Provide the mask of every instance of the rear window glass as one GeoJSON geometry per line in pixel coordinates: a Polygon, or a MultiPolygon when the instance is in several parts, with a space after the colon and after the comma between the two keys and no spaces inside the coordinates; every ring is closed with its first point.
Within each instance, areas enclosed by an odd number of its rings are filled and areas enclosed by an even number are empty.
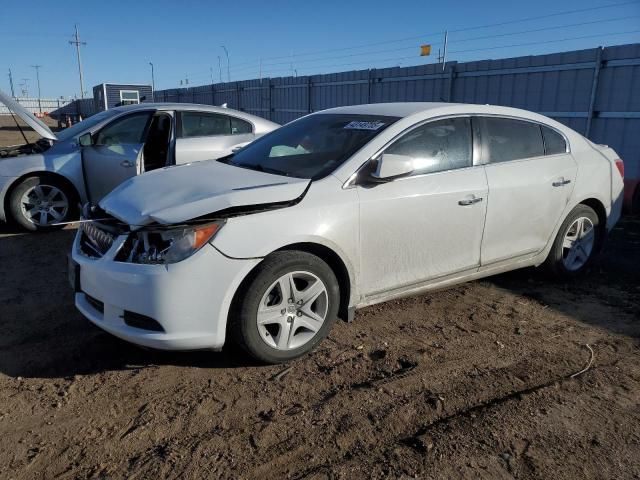
{"type": "Polygon", "coordinates": [[[542,125],[542,130],[544,139],[545,147],[545,152],[547,155],[551,155],[563,153],[566,153],[567,149],[566,143],[562,135],[550,128],[542,125]]]}
{"type": "Polygon", "coordinates": [[[231,134],[231,127],[229,117],[222,115],[211,113],[189,112],[182,112],[182,137],[192,137],[226,135],[231,134]]]}
{"type": "Polygon", "coordinates": [[[485,131],[485,144],[488,149],[488,157],[490,163],[497,163],[514,160],[535,157],[544,155],[544,146],[540,126],[534,123],[524,121],[509,119],[484,117],[485,131]]]}

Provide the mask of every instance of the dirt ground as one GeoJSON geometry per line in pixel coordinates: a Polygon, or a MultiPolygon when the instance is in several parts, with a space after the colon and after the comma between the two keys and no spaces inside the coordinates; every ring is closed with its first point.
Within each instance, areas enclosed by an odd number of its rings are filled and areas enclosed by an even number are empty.
{"type": "Polygon", "coordinates": [[[254,365],[233,347],[222,353],[165,353],[139,349],[103,333],[75,312],[65,274],[67,254],[74,234],[73,229],[45,235],[22,234],[0,226],[0,478],[277,478],[312,479],[345,478],[640,478],[640,218],[626,218],[615,230],[603,257],[587,277],[571,283],[554,283],[533,268],[467,284],[448,290],[359,310],[353,324],[338,322],[330,336],[314,353],[287,366],[254,365]],[[593,363],[585,373],[570,378],[588,365],[593,350],[593,363]]]}
{"type": "MultiPolygon", "coordinates": [[[[36,132],[17,116],[13,117],[10,115],[0,115],[0,147],[7,146],[25,144],[24,139],[20,131],[21,127],[29,142],[34,142],[38,140],[39,136],[36,132]],[[18,125],[15,124],[17,120],[18,125]]],[[[57,125],[57,121],[46,116],[43,120],[54,132],[58,130],[57,125]]]]}

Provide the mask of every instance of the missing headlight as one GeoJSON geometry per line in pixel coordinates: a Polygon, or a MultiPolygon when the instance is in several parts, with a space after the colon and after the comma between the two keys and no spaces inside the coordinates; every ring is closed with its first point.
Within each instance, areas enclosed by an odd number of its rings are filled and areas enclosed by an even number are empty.
{"type": "Polygon", "coordinates": [[[195,253],[211,239],[222,228],[223,222],[217,222],[204,225],[188,226],[163,230],[142,230],[131,233],[115,257],[116,261],[144,264],[165,264],[176,263],[187,258],[195,253]]]}

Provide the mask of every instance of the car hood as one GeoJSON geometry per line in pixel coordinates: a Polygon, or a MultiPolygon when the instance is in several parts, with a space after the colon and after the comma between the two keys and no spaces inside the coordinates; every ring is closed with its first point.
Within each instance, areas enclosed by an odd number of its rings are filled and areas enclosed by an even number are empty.
{"type": "Polygon", "coordinates": [[[37,118],[11,97],[0,90],[0,102],[4,104],[7,108],[17,115],[26,123],[38,133],[41,137],[52,140],[57,140],[56,136],[47,125],[37,118]]]}
{"type": "Polygon", "coordinates": [[[292,201],[298,198],[305,192],[310,180],[277,175],[241,168],[212,160],[156,170],[130,179],[120,185],[98,203],[105,212],[134,227],[147,225],[151,223],[170,224],[179,223],[230,208],[292,201]]]}

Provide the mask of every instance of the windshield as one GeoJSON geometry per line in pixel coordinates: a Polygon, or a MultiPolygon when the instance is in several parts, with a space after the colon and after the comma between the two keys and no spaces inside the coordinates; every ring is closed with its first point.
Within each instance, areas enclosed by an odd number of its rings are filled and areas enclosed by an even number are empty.
{"type": "Polygon", "coordinates": [[[118,111],[108,110],[96,114],[76,124],[57,133],[57,138],[62,141],[67,140],[81,133],[85,130],[89,129],[101,122],[119,113],[118,111]]]}
{"type": "Polygon", "coordinates": [[[226,157],[223,161],[235,166],[277,174],[309,179],[319,179],[331,173],[358,150],[391,124],[399,119],[395,117],[345,114],[318,114],[308,116],[284,126],[250,144],[232,156],[226,157]]]}

